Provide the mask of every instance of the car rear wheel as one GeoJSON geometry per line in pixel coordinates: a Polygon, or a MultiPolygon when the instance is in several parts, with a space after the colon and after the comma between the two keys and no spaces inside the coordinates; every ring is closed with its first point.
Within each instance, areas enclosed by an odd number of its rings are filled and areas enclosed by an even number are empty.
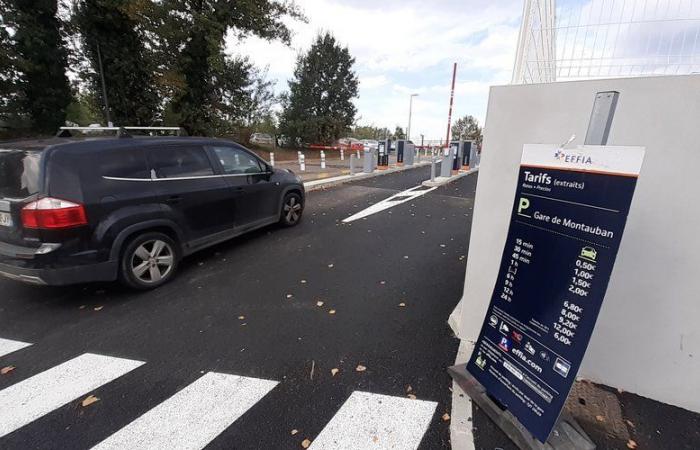
{"type": "Polygon", "coordinates": [[[131,288],[144,290],[156,288],[166,283],[173,277],[178,265],[179,257],[176,244],[170,237],[162,233],[150,232],[138,236],[129,242],[123,252],[120,263],[120,281],[131,288]]]}
{"type": "Polygon", "coordinates": [[[280,222],[284,226],[290,227],[297,225],[301,219],[304,207],[302,199],[300,195],[296,193],[289,193],[285,195],[282,208],[280,222]]]}

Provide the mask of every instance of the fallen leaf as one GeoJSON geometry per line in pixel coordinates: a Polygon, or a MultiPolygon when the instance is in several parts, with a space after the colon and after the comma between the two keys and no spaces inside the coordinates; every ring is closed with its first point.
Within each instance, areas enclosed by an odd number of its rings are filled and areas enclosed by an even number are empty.
{"type": "Polygon", "coordinates": [[[304,279],[300,280],[301,284],[305,284],[308,282],[304,279]]]}
{"type": "Polygon", "coordinates": [[[336,314],[336,310],[335,309],[331,309],[330,311],[329,309],[329,314],[333,315],[336,314]]]}
{"type": "Polygon", "coordinates": [[[15,369],[15,366],[7,366],[0,369],[0,375],[5,375],[15,369]]]}
{"type": "Polygon", "coordinates": [[[627,443],[627,447],[630,449],[635,449],[637,448],[637,444],[634,440],[630,439],[627,443]]]}
{"type": "Polygon", "coordinates": [[[311,446],[311,441],[308,439],[304,439],[306,440],[302,441],[301,445],[304,449],[309,448],[310,444],[311,446]]]}
{"type": "Polygon", "coordinates": [[[286,294],[286,298],[289,299],[293,297],[293,294],[286,294]]]}
{"type": "Polygon", "coordinates": [[[82,305],[78,308],[81,310],[86,308],[86,305],[82,305]]]}
{"type": "Polygon", "coordinates": [[[381,286],[382,285],[385,285],[386,283],[386,281],[382,281],[384,280],[380,281],[381,286]]]}
{"type": "Polygon", "coordinates": [[[446,413],[442,416],[442,420],[446,422],[450,420],[450,415],[447,413],[446,413]]]}
{"type": "Polygon", "coordinates": [[[605,422],[605,418],[601,415],[596,415],[596,420],[599,422],[605,422]]]}
{"type": "Polygon", "coordinates": [[[335,368],[331,369],[331,373],[333,377],[334,376],[339,372],[339,369],[338,368],[335,368]]]}
{"type": "Polygon", "coordinates": [[[416,400],[417,397],[413,394],[408,394],[407,397],[413,400],[416,400]]]}
{"type": "Polygon", "coordinates": [[[402,302],[397,305],[400,307],[406,307],[406,303],[402,302]]]}
{"type": "Polygon", "coordinates": [[[372,439],[373,442],[376,443],[380,440],[379,439],[377,436],[373,436],[372,439]]]}
{"type": "Polygon", "coordinates": [[[358,365],[356,368],[356,371],[359,372],[363,372],[367,370],[367,367],[366,367],[362,365],[358,365]]]}
{"type": "Polygon", "coordinates": [[[239,320],[244,320],[245,318],[245,316],[241,315],[239,316],[238,317],[239,320]]]}
{"type": "Polygon", "coordinates": [[[408,393],[412,392],[413,389],[411,385],[407,385],[406,390],[407,394],[408,393]]]}
{"type": "Polygon", "coordinates": [[[324,302],[322,301],[317,301],[316,306],[320,307],[323,306],[324,302]]]}
{"type": "Polygon", "coordinates": [[[633,428],[636,428],[635,424],[631,421],[630,420],[626,420],[627,425],[628,425],[633,428]]]}
{"type": "Polygon", "coordinates": [[[328,264],[328,268],[333,268],[334,266],[334,264],[328,264]]]}
{"type": "Polygon", "coordinates": [[[82,400],[81,405],[84,407],[86,407],[90,405],[99,401],[101,400],[97,397],[93,395],[89,395],[89,396],[82,400]]]}
{"type": "Polygon", "coordinates": [[[103,306],[98,306],[94,308],[94,311],[99,311],[103,309],[103,306]]]}
{"type": "Polygon", "coordinates": [[[292,431],[291,429],[291,435],[295,435],[299,432],[298,431],[297,429],[293,429],[292,431]]]}

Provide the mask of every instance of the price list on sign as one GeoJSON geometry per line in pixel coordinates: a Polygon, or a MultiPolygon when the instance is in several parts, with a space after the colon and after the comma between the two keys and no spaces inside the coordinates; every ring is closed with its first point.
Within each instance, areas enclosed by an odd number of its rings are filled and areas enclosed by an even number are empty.
{"type": "Polygon", "coordinates": [[[618,252],[644,155],[644,148],[637,147],[589,146],[569,150],[547,145],[525,145],[523,152],[509,229],[496,283],[482,328],[472,356],[465,369],[483,385],[489,395],[499,401],[540,441],[546,441],[559,416],[584,355],[596,322],[618,252]]]}

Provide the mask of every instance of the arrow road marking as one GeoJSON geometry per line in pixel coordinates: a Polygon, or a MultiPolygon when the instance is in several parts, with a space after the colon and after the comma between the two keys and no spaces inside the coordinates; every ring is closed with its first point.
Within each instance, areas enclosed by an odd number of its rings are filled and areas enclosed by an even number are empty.
{"type": "Polygon", "coordinates": [[[369,207],[343,220],[342,223],[348,223],[380,212],[406,202],[411,201],[432,191],[438,187],[433,187],[425,189],[422,185],[419,185],[396,194],[369,207]]]}

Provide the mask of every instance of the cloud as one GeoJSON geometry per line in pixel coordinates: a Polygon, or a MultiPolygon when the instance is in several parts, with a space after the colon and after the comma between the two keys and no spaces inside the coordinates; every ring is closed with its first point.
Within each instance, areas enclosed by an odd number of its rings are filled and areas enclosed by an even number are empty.
{"type": "Polygon", "coordinates": [[[277,80],[277,91],[286,90],[286,82],[292,75],[297,54],[308,49],[316,34],[326,30],[331,31],[342,45],[347,45],[356,62],[354,67],[360,80],[360,97],[356,102],[361,123],[373,123],[379,126],[407,126],[409,93],[420,93],[414,100],[412,130],[438,140],[445,133],[452,63],[459,62],[454,117],[469,113],[484,119],[489,85],[509,83],[513,64],[522,7],[521,0],[462,0],[435,1],[389,0],[381,2],[365,0],[341,1],[335,0],[298,0],[299,4],[309,19],[309,23],[288,22],[294,34],[291,47],[253,37],[240,40],[231,35],[227,39],[228,53],[247,54],[258,66],[269,66],[269,76],[277,80]]]}

